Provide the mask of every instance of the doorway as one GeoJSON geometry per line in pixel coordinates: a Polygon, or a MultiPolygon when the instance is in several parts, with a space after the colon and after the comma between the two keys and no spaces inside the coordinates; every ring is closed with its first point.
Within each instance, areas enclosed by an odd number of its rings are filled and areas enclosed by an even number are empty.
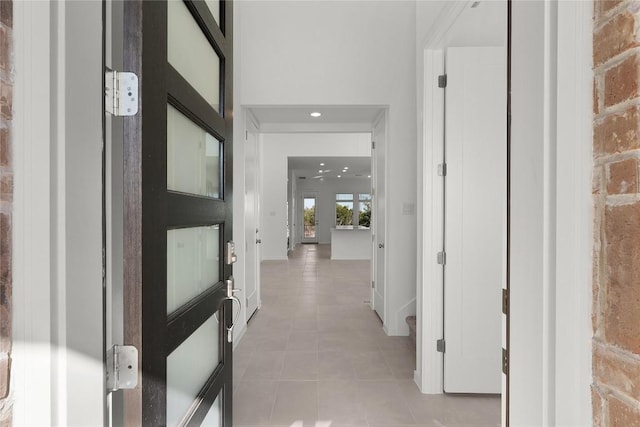
{"type": "Polygon", "coordinates": [[[317,228],[319,223],[317,213],[317,206],[318,202],[316,193],[307,193],[302,196],[302,200],[300,216],[302,225],[301,242],[309,244],[318,244],[318,237],[317,228]]]}
{"type": "MultiPolygon", "coordinates": [[[[423,107],[424,111],[423,145],[421,149],[422,178],[422,243],[419,247],[418,326],[418,363],[416,381],[424,393],[465,392],[500,394],[506,386],[502,370],[502,350],[506,319],[502,315],[502,287],[506,285],[506,111],[507,1],[501,2],[454,2],[444,9],[425,46],[423,107]],[[484,386],[456,383],[456,376],[465,376],[461,361],[466,357],[473,361],[477,349],[487,345],[491,368],[477,368],[490,375],[484,386]],[[459,66],[459,57],[473,56],[472,51],[477,54],[479,73],[474,75],[477,66],[459,66]],[[492,105],[476,98],[465,105],[465,96],[475,97],[486,88],[492,105]],[[489,135],[479,118],[492,113],[490,129],[498,134],[489,135]],[[480,262],[474,272],[473,261],[482,260],[490,254],[491,263],[480,262]],[[485,182],[489,187],[479,189],[473,186],[485,182]],[[490,56],[496,56],[496,65],[491,65],[490,56]],[[473,205],[480,209],[471,216],[473,205]],[[491,154],[496,144],[500,150],[491,154]],[[487,303],[477,303],[487,297],[487,303]],[[467,321],[472,327],[462,326],[467,321]],[[488,329],[491,337],[485,336],[488,329]]],[[[466,366],[474,372],[470,377],[477,377],[472,362],[466,366]]]]}

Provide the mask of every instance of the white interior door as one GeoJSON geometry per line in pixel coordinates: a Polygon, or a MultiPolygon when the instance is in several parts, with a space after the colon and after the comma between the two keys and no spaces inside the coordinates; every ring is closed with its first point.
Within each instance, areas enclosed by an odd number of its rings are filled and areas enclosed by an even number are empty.
{"type": "Polygon", "coordinates": [[[373,135],[374,147],[372,151],[373,207],[372,223],[374,236],[373,241],[373,308],[384,323],[385,319],[385,299],[386,295],[385,264],[385,250],[386,228],[385,211],[386,189],[385,167],[386,149],[386,124],[385,115],[383,114],[374,127],[373,135]]]}
{"type": "Polygon", "coordinates": [[[245,150],[245,233],[246,239],[245,246],[246,250],[245,273],[246,314],[247,320],[253,315],[259,305],[259,282],[260,278],[259,261],[259,252],[260,240],[258,219],[259,217],[259,206],[258,199],[259,195],[258,184],[259,174],[258,143],[258,135],[249,125],[246,133],[245,150]]]}
{"type": "Polygon", "coordinates": [[[447,83],[446,91],[445,148],[447,167],[445,205],[445,247],[446,251],[444,321],[445,350],[444,359],[444,388],[446,392],[465,393],[501,393],[501,290],[505,274],[504,241],[506,230],[506,71],[504,47],[476,47],[471,48],[449,48],[446,55],[447,83]]]}

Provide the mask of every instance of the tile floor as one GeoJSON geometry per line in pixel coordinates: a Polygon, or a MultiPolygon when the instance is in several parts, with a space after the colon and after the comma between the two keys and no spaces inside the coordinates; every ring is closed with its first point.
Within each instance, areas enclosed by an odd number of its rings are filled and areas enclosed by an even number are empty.
{"type": "Polygon", "coordinates": [[[248,330],[234,353],[234,426],[334,427],[415,426],[500,426],[500,399],[496,397],[479,397],[440,395],[422,395],[412,379],[415,366],[415,351],[407,337],[389,337],[383,332],[381,321],[370,308],[370,266],[368,261],[331,261],[329,245],[300,245],[289,257],[289,261],[266,261],[261,265],[262,306],[250,323],[248,330]]]}

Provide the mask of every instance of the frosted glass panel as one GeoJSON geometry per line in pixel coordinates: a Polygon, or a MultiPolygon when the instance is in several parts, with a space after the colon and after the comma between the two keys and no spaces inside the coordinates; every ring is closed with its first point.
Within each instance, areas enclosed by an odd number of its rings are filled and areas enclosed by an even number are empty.
{"type": "Polygon", "coordinates": [[[193,122],[174,107],[167,105],[167,189],[215,198],[220,198],[220,159],[221,143],[215,138],[193,122]]]}
{"type": "Polygon", "coordinates": [[[221,403],[222,402],[221,398],[221,394],[219,394],[213,404],[201,425],[203,427],[220,427],[222,424],[221,416],[222,412],[221,403]]]}
{"type": "Polygon", "coordinates": [[[219,226],[214,226],[167,230],[167,313],[170,313],[215,284],[220,281],[219,268],[219,226]]]}
{"type": "Polygon", "coordinates": [[[167,358],[167,426],[173,426],[177,425],[193,403],[202,388],[220,362],[220,357],[218,345],[219,341],[219,323],[213,315],[173,352],[167,358]]]}
{"type": "Polygon", "coordinates": [[[220,1],[218,0],[205,0],[205,3],[210,10],[217,24],[220,25],[220,1]]]}
{"type": "Polygon", "coordinates": [[[182,0],[169,0],[168,5],[168,44],[167,49],[168,61],[199,93],[215,110],[219,112],[220,100],[219,88],[220,84],[220,59],[182,0]]]}

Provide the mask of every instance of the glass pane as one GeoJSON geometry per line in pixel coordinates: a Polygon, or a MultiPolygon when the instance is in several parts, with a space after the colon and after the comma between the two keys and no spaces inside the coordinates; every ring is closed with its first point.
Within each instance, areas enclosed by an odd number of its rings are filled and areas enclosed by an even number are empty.
{"type": "Polygon", "coordinates": [[[220,1],[218,0],[205,0],[205,3],[210,10],[217,24],[220,25],[220,1]]]}
{"type": "Polygon", "coordinates": [[[168,4],[168,44],[167,49],[168,61],[200,94],[215,110],[219,112],[220,102],[220,59],[182,0],[170,0],[168,4]]]}
{"type": "Polygon", "coordinates": [[[344,193],[342,194],[336,194],[336,200],[346,201],[353,200],[353,194],[349,193],[344,193]]]}
{"type": "Polygon", "coordinates": [[[195,332],[167,357],[167,426],[177,425],[193,403],[202,388],[220,362],[219,341],[219,324],[214,315],[206,321],[195,332]]]}
{"type": "Polygon", "coordinates": [[[222,391],[217,397],[205,418],[200,426],[207,427],[220,427],[222,424],[222,417],[221,419],[222,412],[222,408],[221,404],[222,402],[221,398],[222,391]]]}
{"type": "Polygon", "coordinates": [[[347,201],[340,201],[336,203],[336,225],[338,226],[353,225],[353,202],[351,201],[345,202],[347,201]]]}
{"type": "Polygon", "coordinates": [[[316,224],[315,213],[316,197],[304,197],[304,238],[316,238],[316,224]]]}
{"type": "Polygon", "coordinates": [[[220,281],[219,268],[219,254],[220,240],[219,225],[213,226],[167,230],[167,313],[170,313],[215,284],[220,281]]]}
{"type": "Polygon", "coordinates": [[[167,189],[215,198],[220,198],[220,168],[222,144],[215,138],[193,122],[174,107],[167,105],[167,189]]]}

